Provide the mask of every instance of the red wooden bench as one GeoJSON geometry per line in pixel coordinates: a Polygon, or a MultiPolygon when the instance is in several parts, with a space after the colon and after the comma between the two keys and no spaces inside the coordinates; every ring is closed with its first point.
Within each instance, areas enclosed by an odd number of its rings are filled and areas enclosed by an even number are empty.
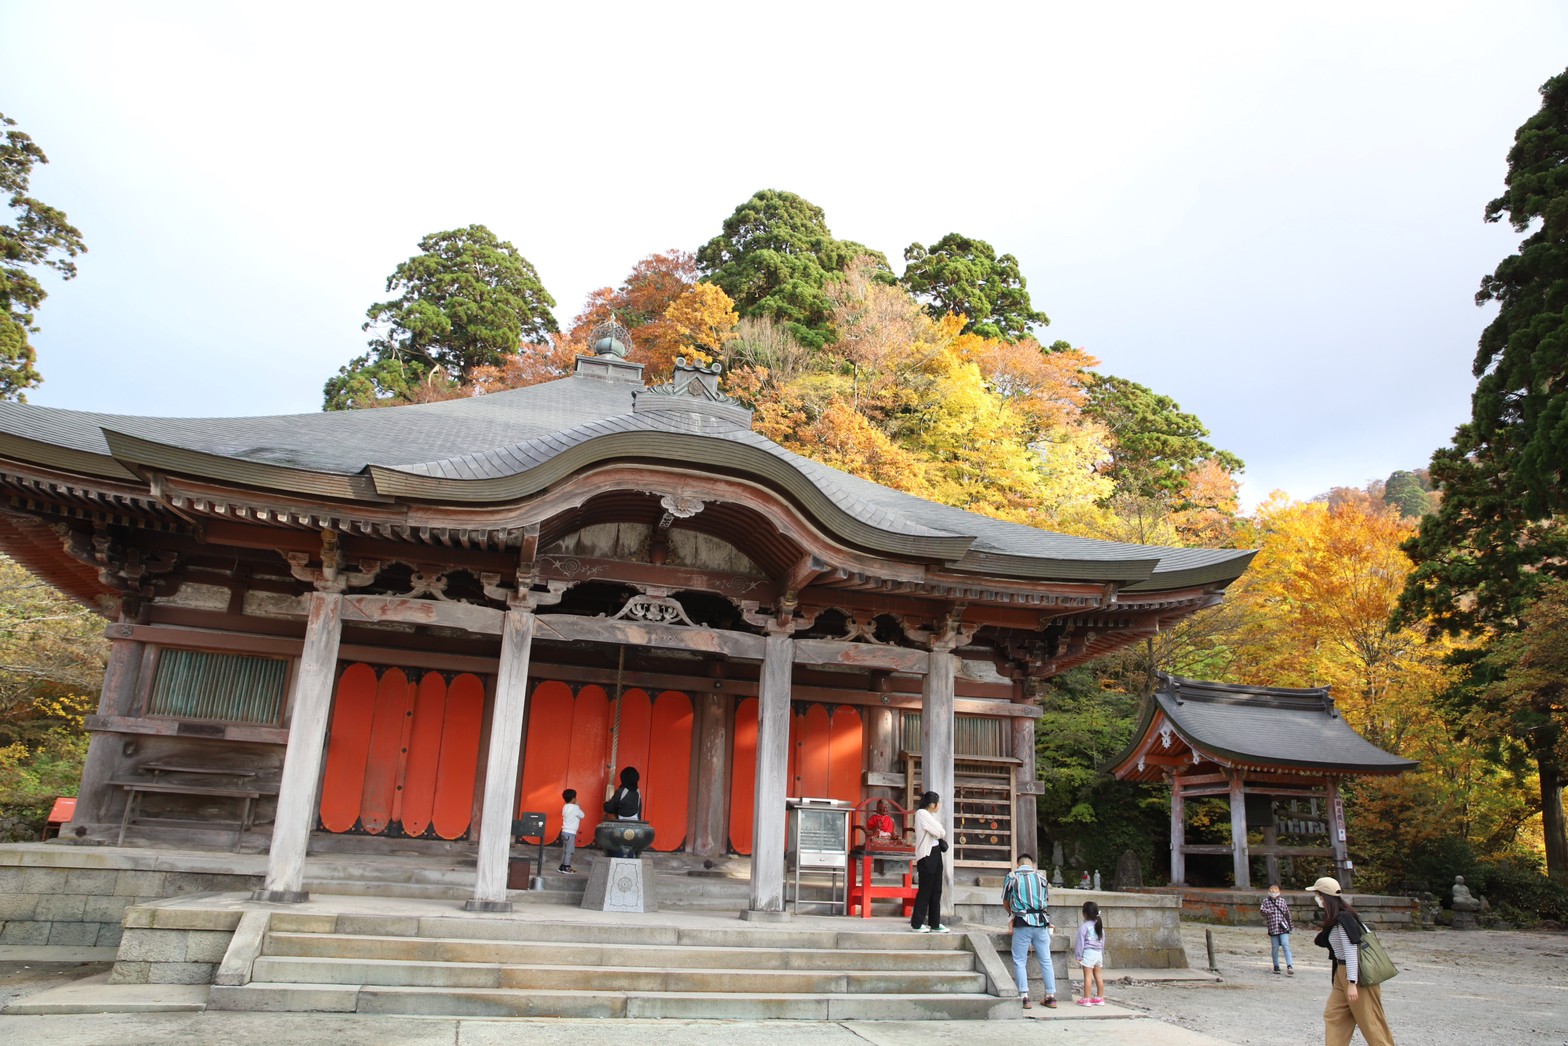
{"type": "Polygon", "coordinates": [[[73,797],[59,797],[55,800],[48,817],[41,838],[47,840],[51,835],[58,836],[64,824],[70,822],[74,816],[77,799],[73,797]]]}

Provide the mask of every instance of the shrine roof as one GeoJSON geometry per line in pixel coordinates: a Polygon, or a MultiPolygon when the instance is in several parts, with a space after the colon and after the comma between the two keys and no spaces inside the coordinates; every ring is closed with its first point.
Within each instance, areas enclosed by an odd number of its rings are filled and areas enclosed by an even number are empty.
{"type": "Polygon", "coordinates": [[[1230,582],[1240,575],[1253,555],[1249,551],[1171,548],[1081,538],[994,519],[915,497],[800,457],[751,430],[738,408],[709,407],[632,382],[580,373],[539,385],[444,402],[337,412],[233,418],[168,418],[92,413],[8,402],[0,403],[0,456],[69,473],[135,482],[145,470],[337,500],[377,502],[496,503],[528,496],[578,471],[612,460],[647,462],[750,478],[781,490],[852,544],[890,554],[919,557],[990,575],[1120,582],[1121,591],[1155,592],[1230,582]]]}
{"type": "Polygon", "coordinates": [[[1129,747],[1111,763],[1111,773],[1120,778],[1153,779],[1161,774],[1167,753],[1194,753],[1213,763],[1271,770],[1304,770],[1358,775],[1403,773],[1419,764],[1381,749],[1357,733],[1341,716],[1327,688],[1296,689],[1223,684],[1162,675],[1160,686],[1147,706],[1129,747]]]}

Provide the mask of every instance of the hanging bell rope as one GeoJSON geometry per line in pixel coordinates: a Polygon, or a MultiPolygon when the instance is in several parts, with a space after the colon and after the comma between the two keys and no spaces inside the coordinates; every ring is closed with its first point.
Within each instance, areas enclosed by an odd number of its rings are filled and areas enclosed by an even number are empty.
{"type": "Polygon", "coordinates": [[[618,739],[621,717],[621,705],[624,677],[625,647],[621,645],[618,649],[618,657],[613,700],[614,704],[609,761],[607,767],[607,781],[605,793],[605,802],[609,801],[615,793],[615,774],[618,750],[618,739]]]}

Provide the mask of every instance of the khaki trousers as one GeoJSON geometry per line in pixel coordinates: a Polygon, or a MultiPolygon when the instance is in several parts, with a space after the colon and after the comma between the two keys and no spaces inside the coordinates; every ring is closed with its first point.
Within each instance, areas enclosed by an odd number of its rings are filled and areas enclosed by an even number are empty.
{"type": "Polygon", "coordinates": [[[1326,1046],[1348,1046],[1355,1030],[1359,1027],[1367,1046],[1394,1046],[1394,1040],[1388,1027],[1380,995],[1380,985],[1359,988],[1356,1003],[1349,1003],[1346,993],[1346,967],[1340,963],[1334,974],[1333,986],[1323,1011],[1326,1046]]]}

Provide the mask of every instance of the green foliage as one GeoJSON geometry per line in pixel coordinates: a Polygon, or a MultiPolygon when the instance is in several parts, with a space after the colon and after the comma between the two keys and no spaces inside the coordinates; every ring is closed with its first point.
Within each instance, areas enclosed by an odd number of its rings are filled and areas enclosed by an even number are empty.
{"type": "Polygon", "coordinates": [[[966,317],[964,333],[974,333],[987,338],[1016,341],[1029,335],[1031,325],[1049,325],[1049,317],[1033,308],[1017,261],[1010,253],[998,257],[990,243],[951,232],[930,246],[913,243],[903,252],[907,265],[902,281],[912,294],[923,301],[934,319],[949,313],[966,317]]]}
{"type": "Polygon", "coordinates": [[[1431,508],[1431,502],[1427,492],[1428,487],[1416,473],[1406,470],[1398,470],[1391,474],[1386,482],[1383,497],[1384,502],[1398,507],[1404,518],[1418,518],[1426,514],[1431,508]]]}
{"type": "Polygon", "coordinates": [[[1042,851],[1049,855],[1049,843],[1061,843],[1071,868],[1099,869],[1108,876],[1125,850],[1134,850],[1147,874],[1157,871],[1167,850],[1169,807],[1163,788],[1117,782],[1098,768],[1125,748],[1139,719],[1140,702],[1136,696],[1106,689],[1090,668],[1079,668],[1052,679],[1042,692],[1042,713],[1036,729],[1037,775],[1045,788],[1037,803],[1042,851]]]}
{"type": "Polygon", "coordinates": [[[1089,389],[1089,402],[1084,413],[1107,427],[1116,441],[1108,470],[1119,491],[1144,498],[1168,497],[1183,490],[1186,476],[1202,461],[1213,458],[1225,472],[1239,472],[1245,467],[1241,459],[1227,451],[1218,450],[1204,439],[1210,434],[1197,417],[1181,411],[1179,403],[1131,380],[1110,375],[1096,375],[1089,389]]]}
{"type": "Polygon", "coordinates": [[[35,366],[37,353],[27,337],[37,331],[33,316],[48,294],[28,269],[37,267],[52,268],[67,280],[77,273],[72,258],[87,251],[79,231],[69,223],[64,212],[27,195],[33,166],[48,163],[47,157],[28,135],[15,129],[15,121],[0,113],[0,129],[5,129],[0,142],[0,193],[8,197],[8,206],[16,215],[14,224],[0,224],[0,399],[25,400],[25,389],[41,384],[42,378],[35,366]]]}
{"type": "Polygon", "coordinates": [[[886,283],[893,279],[885,257],[859,244],[833,239],[821,208],[790,192],[762,189],[738,207],[723,224],[722,231],[696,253],[697,266],[706,279],[726,292],[743,318],[770,317],[785,326],[794,339],[809,349],[819,349],[835,340],[832,317],[835,306],[825,288],[833,275],[846,273],[857,258],[870,257],[886,283]]]}
{"type": "Polygon", "coordinates": [[[1482,335],[1472,369],[1479,380],[1472,404],[1473,437],[1482,445],[1505,445],[1511,449],[1510,490],[1532,518],[1568,511],[1568,491],[1563,464],[1568,461],[1568,386],[1563,379],[1568,370],[1568,74],[1567,70],[1542,86],[1542,108],[1519,129],[1508,157],[1507,191],[1486,206],[1487,222],[1507,221],[1517,233],[1539,224],[1521,244],[1518,253],[1504,260],[1482,283],[1475,301],[1499,303],[1499,313],[1482,335]]]}
{"type": "Polygon", "coordinates": [[[526,343],[538,343],[559,329],[550,310],[555,304],[532,266],[510,242],[500,240],[483,224],[431,234],[420,240],[421,253],[398,265],[385,287],[399,297],[370,306],[363,329],[376,331],[367,353],[354,359],[325,384],[325,409],[348,409],[419,400],[421,385],[445,390],[465,383],[477,367],[502,367],[526,343]]]}
{"type": "Polygon", "coordinates": [[[84,715],[94,709],[107,655],[102,619],[31,575],[10,559],[0,554],[0,835],[34,839],[55,796],[75,794],[88,741],[82,728],[84,715]]]}
{"type": "Polygon", "coordinates": [[[1525,857],[1508,860],[1479,862],[1472,874],[1466,876],[1468,886],[1479,896],[1485,897],[1499,915],[1515,925],[1528,925],[1540,920],[1549,920],[1558,924],[1568,924],[1568,886],[1546,876],[1525,857]]]}

